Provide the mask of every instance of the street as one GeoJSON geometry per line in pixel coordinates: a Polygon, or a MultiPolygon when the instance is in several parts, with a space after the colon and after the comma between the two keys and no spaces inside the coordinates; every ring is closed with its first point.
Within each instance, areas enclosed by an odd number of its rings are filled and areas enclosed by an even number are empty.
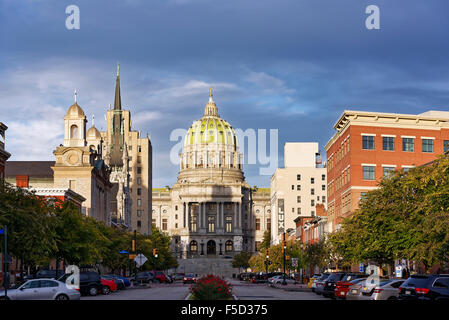
{"type": "MultiPolygon", "coordinates": [[[[172,284],[152,284],[150,288],[132,288],[115,292],[108,295],[99,295],[94,297],[88,296],[81,297],[81,300],[181,300],[185,299],[188,294],[190,284],[174,283],[172,284]]],[[[232,279],[226,279],[233,285],[233,292],[239,300],[329,300],[310,292],[297,292],[287,291],[270,287],[265,284],[252,284],[232,279]]]]}

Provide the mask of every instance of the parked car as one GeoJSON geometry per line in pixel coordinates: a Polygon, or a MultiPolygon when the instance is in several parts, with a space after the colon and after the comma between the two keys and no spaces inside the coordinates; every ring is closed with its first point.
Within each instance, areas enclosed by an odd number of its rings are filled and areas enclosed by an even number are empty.
{"type": "Polygon", "coordinates": [[[155,276],[154,277],[153,282],[164,283],[168,282],[167,281],[167,278],[164,272],[162,271],[154,271],[155,276]]]}
{"type": "Polygon", "coordinates": [[[371,300],[397,300],[399,296],[399,287],[403,284],[405,280],[403,279],[396,279],[398,280],[393,280],[381,286],[377,286],[375,287],[373,295],[371,296],[371,300]]]}
{"type": "Polygon", "coordinates": [[[167,283],[173,283],[174,281],[172,277],[173,276],[167,275],[165,275],[167,279],[166,282],[167,283]]]}
{"type": "Polygon", "coordinates": [[[117,286],[114,279],[109,279],[102,276],[101,278],[101,282],[103,286],[102,290],[102,294],[107,295],[113,292],[117,291],[117,286]]]}
{"type": "Polygon", "coordinates": [[[123,280],[119,278],[114,277],[110,275],[106,275],[102,276],[102,279],[110,280],[115,282],[117,289],[118,290],[122,290],[126,289],[126,287],[123,280]]]}
{"type": "Polygon", "coordinates": [[[346,273],[344,272],[333,272],[324,282],[322,295],[329,298],[335,298],[334,292],[338,281],[342,280],[346,273]]]}
{"type": "Polygon", "coordinates": [[[252,277],[251,282],[254,283],[264,283],[268,282],[268,278],[267,274],[256,274],[256,275],[252,277]]]}
{"type": "Polygon", "coordinates": [[[9,300],[80,300],[80,292],[74,289],[69,289],[65,283],[63,282],[51,279],[33,279],[7,290],[7,298],[4,291],[0,291],[0,300],[8,299],[9,300]]]}
{"type": "Polygon", "coordinates": [[[119,279],[123,281],[125,288],[129,287],[131,284],[130,280],[127,278],[119,275],[113,274],[108,274],[110,275],[106,275],[115,279],[119,279]]]}
{"type": "Polygon", "coordinates": [[[182,281],[185,275],[185,273],[176,273],[173,278],[174,281],[180,280],[182,281]]]}
{"type": "Polygon", "coordinates": [[[354,283],[348,287],[348,290],[346,296],[346,300],[358,300],[359,298],[361,289],[363,284],[366,279],[364,279],[359,281],[355,280],[355,283],[354,283]]]}
{"type": "Polygon", "coordinates": [[[368,278],[360,283],[361,285],[359,296],[358,295],[357,300],[371,300],[371,298],[374,293],[375,288],[378,286],[382,286],[392,281],[392,280],[389,279],[384,277],[380,277],[378,283],[375,279],[371,278],[372,279],[368,278]]]}
{"type": "MultiPolygon", "coordinates": [[[[360,283],[366,279],[367,278],[355,278],[349,281],[339,281],[336,286],[334,292],[335,297],[339,299],[346,299],[347,295],[350,290],[351,286],[360,283]]],[[[357,296],[359,293],[359,291],[357,291],[357,296]]]]}
{"type": "Polygon", "coordinates": [[[142,272],[138,272],[134,280],[135,283],[148,283],[153,282],[154,277],[152,272],[146,271],[142,272]]]}
{"type": "Polygon", "coordinates": [[[23,278],[23,280],[39,279],[58,279],[64,275],[66,271],[62,270],[58,270],[58,272],[56,275],[56,270],[54,270],[44,269],[37,272],[36,275],[30,274],[32,275],[25,275],[23,278]]]}
{"type": "MultiPolygon", "coordinates": [[[[79,281],[80,288],[79,288],[81,295],[87,295],[96,296],[100,292],[101,292],[103,288],[103,283],[102,285],[101,279],[98,273],[93,271],[81,271],[79,281]]],[[[65,282],[70,275],[71,274],[64,274],[61,278],[57,279],[60,281],[65,282]]]]}
{"type": "MultiPolygon", "coordinates": [[[[276,276],[269,278],[268,281],[269,284],[282,284],[284,279],[283,275],[276,275],[276,276]]],[[[295,279],[293,279],[287,275],[285,275],[285,280],[287,284],[295,284],[297,283],[295,279]]]]}
{"type": "Polygon", "coordinates": [[[189,273],[191,274],[185,274],[184,279],[183,277],[183,282],[184,284],[189,283],[194,283],[196,282],[196,278],[195,274],[189,273]]]}
{"type": "Polygon", "coordinates": [[[315,280],[320,279],[318,278],[322,275],[320,274],[314,274],[313,276],[309,278],[308,284],[308,288],[309,288],[313,289],[311,290],[314,291],[313,284],[315,280]]]}
{"type": "Polygon", "coordinates": [[[402,300],[433,300],[438,301],[442,300],[449,301],[449,274],[433,274],[429,275],[412,275],[400,286],[399,299],[402,300]]]}
{"type": "Polygon", "coordinates": [[[324,283],[327,278],[332,274],[330,273],[323,273],[321,277],[317,280],[315,281],[316,285],[314,292],[319,295],[320,295],[323,293],[324,283]]]}

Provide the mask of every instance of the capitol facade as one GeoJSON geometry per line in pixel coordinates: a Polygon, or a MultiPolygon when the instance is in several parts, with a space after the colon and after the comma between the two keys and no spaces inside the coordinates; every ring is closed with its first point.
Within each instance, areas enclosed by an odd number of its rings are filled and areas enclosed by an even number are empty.
{"type": "Polygon", "coordinates": [[[270,192],[268,188],[250,187],[245,180],[242,165],[243,155],[239,152],[237,136],[232,126],[219,116],[217,106],[213,99],[211,88],[209,99],[205,107],[203,117],[191,125],[185,137],[183,149],[180,155],[180,169],[176,183],[171,187],[153,189],[152,198],[152,223],[172,237],[172,250],[176,257],[186,259],[200,257],[218,257],[232,256],[242,251],[256,252],[263,238],[264,231],[271,228],[270,192]]]}

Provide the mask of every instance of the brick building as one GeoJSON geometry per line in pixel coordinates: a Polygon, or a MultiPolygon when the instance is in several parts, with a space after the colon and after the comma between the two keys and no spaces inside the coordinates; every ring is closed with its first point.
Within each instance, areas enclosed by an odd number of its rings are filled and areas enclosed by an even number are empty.
{"type": "Polygon", "coordinates": [[[5,131],[7,130],[7,126],[0,122],[0,180],[4,179],[5,164],[10,155],[5,149],[5,131]]]}
{"type": "Polygon", "coordinates": [[[439,155],[449,150],[449,112],[431,111],[416,115],[408,114],[382,113],[359,111],[344,111],[334,126],[336,132],[326,145],[325,149],[327,153],[328,213],[329,230],[333,231],[339,228],[342,217],[346,217],[358,208],[359,201],[368,191],[376,189],[380,180],[392,170],[406,170],[432,161],[439,155]]]}

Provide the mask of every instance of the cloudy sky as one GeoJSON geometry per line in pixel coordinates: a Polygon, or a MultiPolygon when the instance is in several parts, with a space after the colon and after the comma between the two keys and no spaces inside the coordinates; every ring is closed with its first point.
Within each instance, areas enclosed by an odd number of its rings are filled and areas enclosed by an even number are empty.
{"type": "MultiPolygon", "coordinates": [[[[63,141],[63,116],[73,101],[73,90],[79,90],[78,101],[90,119],[95,114],[95,124],[100,130],[105,128],[104,115],[108,105],[113,103],[116,63],[120,62],[122,105],[131,110],[134,129],[150,135],[153,146],[153,183],[155,187],[174,184],[179,167],[169,162],[169,151],[177,143],[169,140],[172,129],[187,128],[202,115],[210,87],[214,87],[214,96],[220,115],[238,129],[279,129],[279,166],[283,163],[283,144],[287,141],[318,141],[322,149],[333,133],[333,124],[345,109],[408,113],[419,113],[429,110],[449,110],[449,21],[447,17],[449,6],[448,0],[220,0],[70,0],[0,0],[0,121],[7,125],[7,149],[12,155],[11,160],[52,160],[52,150],[63,141]],[[380,30],[365,29],[366,6],[376,4],[381,11],[380,30]],[[67,30],[65,8],[73,3],[80,8],[80,30],[67,30]]],[[[259,175],[260,164],[244,166],[247,180],[251,185],[269,186],[270,175],[259,175]]]]}

